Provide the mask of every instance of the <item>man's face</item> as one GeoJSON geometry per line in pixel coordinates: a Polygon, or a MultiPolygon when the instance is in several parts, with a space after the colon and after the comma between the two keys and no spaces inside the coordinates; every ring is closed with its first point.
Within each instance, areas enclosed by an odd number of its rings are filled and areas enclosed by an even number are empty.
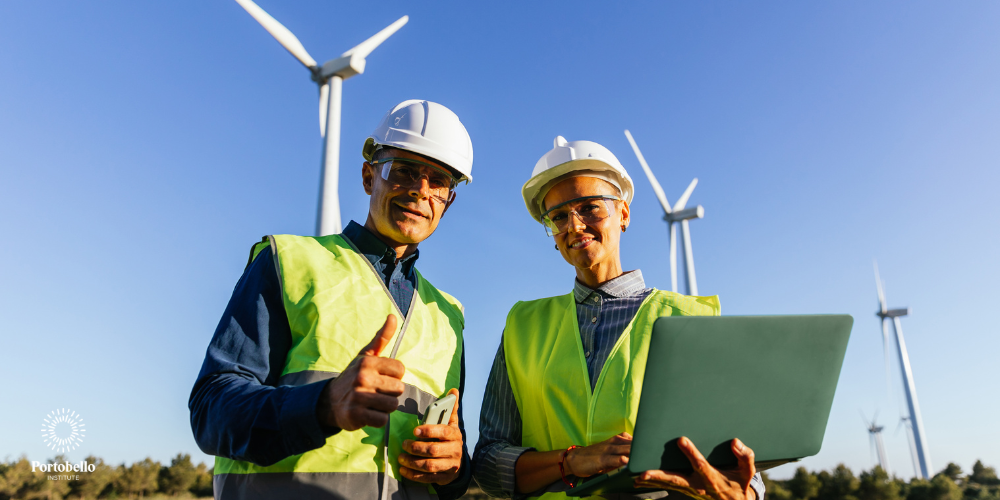
{"type": "MultiPolygon", "coordinates": [[[[586,224],[576,217],[570,217],[568,228],[565,232],[554,236],[557,247],[565,260],[577,268],[590,269],[608,262],[617,262],[619,254],[619,246],[622,226],[627,224],[629,215],[627,205],[623,202],[609,202],[612,209],[608,217],[594,224],[586,224]]],[[[619,196],[617,189],[606,181],[591,177],[570,177],[553,186],[544,197],[543,204],[546,210],[568,201],[584,197],[606,195],[619,196]]]]}
{"type": "MultiPolygon", "coordinates": [[[[442,203],[431,196],[431,192],[426,176],[417,181],[396,184],[381,178],[381,164],[375,165],[365,161],[362,173],[365,192],[370,195],[369,215],[377,230],[382,236],[400,244],[415,244],[421,242],[433,233],[443,215],[454,200],[454,193],[448,203],[442,203]]],[[[443,164],[407,151],[398,149],[390,149],[381,153],[378,157],[390,157],[405,158],[433,164],[447,171],[443,164]]]]}

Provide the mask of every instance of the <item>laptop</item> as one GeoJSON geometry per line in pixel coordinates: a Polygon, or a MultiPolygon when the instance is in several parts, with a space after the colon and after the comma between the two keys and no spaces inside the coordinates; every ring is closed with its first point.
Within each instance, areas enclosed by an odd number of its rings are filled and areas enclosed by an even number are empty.
{"type": "Polygon", "coordinates": [[[587,479],[565,492],[572,497],[614,494],[638,494],[653,491],[633,488],[634,478],[645,471],[657,469],[686,474],[692,473],[691,465],[676,444],[681,435],[689,438],[713,466],[722,471],[739,467],[730,447],[732,438],[739,438],[754,451],[758,472],[819,453],[853,322],[850,315],[804,315],[800,316],[728,316],[722,317],[676,316],[659,318],[654,324],[628,465],[615,471],[587,479]]]}

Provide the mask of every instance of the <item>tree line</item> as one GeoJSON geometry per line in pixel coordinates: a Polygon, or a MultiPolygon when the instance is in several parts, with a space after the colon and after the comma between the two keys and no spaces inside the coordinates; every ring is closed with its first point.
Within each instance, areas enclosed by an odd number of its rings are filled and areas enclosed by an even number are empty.
{"type": "MultiPolygon", "coordinates": [[[[107,464],[100,458],[89,456],[84,461],[95,466],[93,472],[44,472],[37,469],[33,471],[31,462],[25,457],[12,461],[0,461],[0,500],[33,499],[59,500],[66,499],[96,499],[143,498],[148,495],[178,497],[212,497],[212,470],[203,463],[194,465],[189,454],[178,454],[167,466],[149,458],[135,462],[128,466],[123,463],[117,466],[107,464]]],[[[65,457],[60,455],[46,462],[56,464],[67,462],[65,457]]]]}
{"type": "Polygon", "coordinates": [[[928,480],[914,478],[908,482],[897,477],[891,477],[879,466],[855,476],[851,469],[841,463],[831,471],[810,472],[802,467],[798,468],[793,477],[787,480],[772,480],[763,474],[766,491],[766,500],[1000,500],[1000,481],[994,468],[985,466],[978,459],[967,476],[957,464],[950,463],[941,471],[928,480]]]}
{"type": "MultiPolygon", "coordinates": [[[[61,500],[66,499],[111,499],[155,497],[212,497],[212,470],[203,463],[194,465],[189,454],[178,454],[167,466],[148,458],[131,464],[109,465],[100,458],[90,456],[85,459],[87,463],[95,465],[93,472],[54,472],[32,471],[32,463],[26,458],[0,462],[0,500],[31,499],[61,500]]],[[[793,477],[787,480],[774,480],[762,473],[766,489],[766,500],[1000,500],[1000,482],[995,469],[977,460],[967,476],[957,464],[951,463],[930,480],[914,479],[907,481],[888,474],[879,466],[855,476],[851,469],[842,464],[829,471],[810,472],[803,467],[798,468],[793,477]]],[[[471,499],[488,498],[474,483],[465,498],[471,499]]],[[[57,456],[45,463],[65,463],[65,457],[57,456]]]]}

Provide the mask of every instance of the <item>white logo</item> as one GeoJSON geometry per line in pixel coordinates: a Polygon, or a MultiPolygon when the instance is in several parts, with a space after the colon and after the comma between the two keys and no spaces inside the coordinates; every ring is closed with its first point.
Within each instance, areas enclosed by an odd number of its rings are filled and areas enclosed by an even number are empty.
{"type": "Polygon", "coordinates": [[[63,453],[74,450],[81,444],[86,432],[85,425],[81,416],[72,411],[64,409],[59,409],[51,412],[43,419],[42,435],[45,443],[51,450],[63,453]]]}

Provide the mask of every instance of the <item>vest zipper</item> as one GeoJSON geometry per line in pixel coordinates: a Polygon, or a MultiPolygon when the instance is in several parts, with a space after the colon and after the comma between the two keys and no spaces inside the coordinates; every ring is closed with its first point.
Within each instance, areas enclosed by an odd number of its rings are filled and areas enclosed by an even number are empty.
{"type": "MultiPolygon", "coordinates": [[[[391,414],[385,426],[382,449],[383,461],[383,473],[382,490],[380,493],[380,500],[388,500],[389,473],[391,469],[388,457],[388,452],[391,418],[391,414]]],[[[415,284],[414,290],[409,307],[402,326],[398,334],[392,350],[389,355],[390,359],[395,359],[402,340],[404,336],[412,315],[413,310],[419,293],[419,278],[415,284]]],[[[364,257],[354,244],[349,238],[341,237],[355,252],[360,255],[371,271],[379,278],[379,274],[369,260],[364,257]]],[[[402,313],[382,279],[378,279],[379,282],[390,301],[401,317],[402,313]]]]}

